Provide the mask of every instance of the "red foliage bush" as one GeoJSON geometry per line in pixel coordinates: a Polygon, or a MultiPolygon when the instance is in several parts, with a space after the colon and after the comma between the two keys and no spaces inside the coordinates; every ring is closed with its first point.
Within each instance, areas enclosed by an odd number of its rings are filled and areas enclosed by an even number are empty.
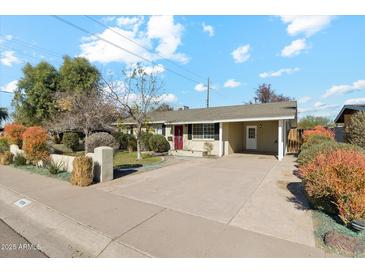
{"type": "Polygon", "coordinates": [[[303,134],[303,135],[304,142],[307,142],[309,138],[310,137],[314,135],[322,136],[328,138],[334,139],[334,132],[321,126],[317,126],[310,130],[305,130],[303,134]]]}
{"type": "Polygon", "coordinates": [[[15,123],[11,123],[4,126],[4,130],[5,136],[7,140],[10,144],[15,144],[19,146],[21,149],[22,145],[23,136],[22,138],[22,136],[24,132],[26,129],[26,127],[20,124],[15,123]]]}
{"type": "Polygon", "coordinates": [[[301,166],[299,169],[300,174],[304,179],[306,193],[315,206],[324,208],[334,206],[341,219],[346,223],[358,218],[365,218],[365,155],[358,151],[339,149],[338,150],[319,153],[314,160],[305,165],[301,166]]]}
{"type": "Polygon", "coordinates": [[[33,126],[35,127],[30,127],[26,129],[26,130],[23,134],[23,149],[25,153],[27,159],[34,164],[41,160],[46,160],[49,155],[48,148],[47,144],[48,136],[47,130],[43,128],[38,126],[33,126]]]}

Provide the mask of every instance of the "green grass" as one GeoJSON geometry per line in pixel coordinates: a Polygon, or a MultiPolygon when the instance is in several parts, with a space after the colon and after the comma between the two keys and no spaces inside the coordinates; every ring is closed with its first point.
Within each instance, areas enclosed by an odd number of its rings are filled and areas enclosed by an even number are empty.
{"type": "MultiPolygon", "coordinates": [[[[317,243],[321,246],[327,248],[324,244],[323,239],[324,235],[328,232],[332,230],[334,230],[344,235],[357,238],[360,239],[365,245],[365,231],[361,232],[356,232],[352,230],[344,225],[338,222],[333,218],[327,214],[318,210],[314,210],[313,213],[313,217],[314,231],[317,243]]],[[[339,252],[334,250],[330,249],[333,252],[339,252]]]]}
{"type": "Polygon", "coordinates": [[[154,156],[148,153],[142,153],[142,157],[143,159],[138,161],[136,160],[137,154],[136,152],[118,151],[114,156],[113,166],[116,167],[120,168],[124,168],[141,167],[141,166],[154,164],[162,161],[162,158],[159,156],[154,156]]]}
{"type": "Polygon", "coordinates": [[[57,174],[51,174],[48,170],[47,168],[39,167],[38,167],[31,165],[18,166],[12,165],[13,167],[27,171],[33,173],[41,175],[56,178],[65,181],[69,182],[70,180],[71,174],[67,172],[61,172],[57,174]]]}

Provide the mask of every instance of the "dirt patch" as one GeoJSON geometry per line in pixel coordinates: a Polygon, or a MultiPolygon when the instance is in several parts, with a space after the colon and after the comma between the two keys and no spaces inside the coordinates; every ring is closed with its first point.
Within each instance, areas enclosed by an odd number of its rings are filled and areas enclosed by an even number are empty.
{"type": "Polygon", "coordinates": [[[324,239],[323,240],[325,244],[327,246],[349,254],[353,256],[356,256],[365,252],[365,244],[358,239],[350,236],[344,235],[334,230],[331,230],[324,235],[324,239]]]}

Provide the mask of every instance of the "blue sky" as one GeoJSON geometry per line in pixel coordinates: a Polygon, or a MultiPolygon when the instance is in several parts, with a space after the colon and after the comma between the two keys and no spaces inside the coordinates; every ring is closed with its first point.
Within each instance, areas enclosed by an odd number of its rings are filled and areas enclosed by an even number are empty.
{"type": "MultiPolygon", "coordinates": [[[[253,99],[255,88],[262,83],[270,83],[277,92],[297,99],[301,117],[308,114],[334,117],[344,103],[365,103],[365,50],[365,16],[173,16],[92,16],[109,27],[103,27],[83,16],[64,16],[63,18],[104,38],[154,62],[145,66],[158,72],[165,84],[165,88],[160,94],[165,101],[177,107],[184,105],[194,108],[205,106],[205,86],[208,75],[212,81],[211,106],[241,104],[253,99]],[[114,32],[110,28],[135,41],[143,47],[132,43],[114,32]],[[192,80],[187,80],[169,71],[172,70],[192,80]]],[[[0,16],[0,88],[11,93],[0,92],[0,106],[9,107],[16,82],[21,76],[21,69],[27,61],[34,64],[43,59],[58,67],[62,62],[62,56],[66,54],[72,56],[85,56],[102,71],[103,75],[113,75],[113,80],[118,80],[123,68],[139,61],[136,57],[49,16],[0,16]]]]}

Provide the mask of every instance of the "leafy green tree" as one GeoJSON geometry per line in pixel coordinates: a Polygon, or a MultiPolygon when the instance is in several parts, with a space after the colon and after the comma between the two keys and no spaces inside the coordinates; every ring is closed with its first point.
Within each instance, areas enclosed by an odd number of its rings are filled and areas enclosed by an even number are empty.
{"type": "Polygon", "coordinates": [[[365,111],[360,111],[352,115],[349,125],[346,126],[346,137],[350,143],[361,147],[365,149],[365,111]]]}
{"type": "Polygon", "coordinates": [[[23,77],[18,81],[18,86],[13,99],[13,104],[15,107],[15,111],[14,118],[16,122],[24,124],[28,126],[35,125],[39,125],[50,118],[50,116],[56,111],[55,102],[55,95],[58,89],[59,75],[56,69],[50,64],[44,61],[34,66],[28,63],[23,68],[23,77]]]}
{"type": "Polygon", "coordinates": [[[4,121],[9,117],[8,112],[6,108],[0,108],[0,124],[3,120],[4,121]]]}
{"type": "Polygon", "coordinates": [[[72,58],[65,55],[63,63],[59,70],[60,78],[60,91],[70,93],[79,93],[83,92],[96,90],[99,86],[100,78],[100,73],[96,67],[90,64],[90,63],[87,59],[82,57],[78,57],[72,58]]]}
{"type": "Polygon", "coordinates": [[[315,127],[315,126],[332,127],[334,126],[333,122],[327,117],[317,116],[313,116],[309,115],[300,119],[299,124],[298,122],[298,127],[302,129],[311,129],[315,127]]]}

